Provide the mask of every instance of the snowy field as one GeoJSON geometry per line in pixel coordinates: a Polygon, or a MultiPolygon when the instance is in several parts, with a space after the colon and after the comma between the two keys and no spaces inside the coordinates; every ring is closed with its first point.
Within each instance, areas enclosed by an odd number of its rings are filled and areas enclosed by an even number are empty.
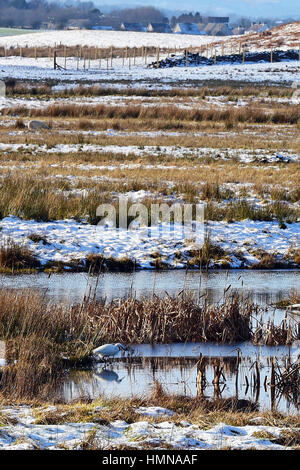
{"type": "MultiPolygon", "coordinates": [[[[247,150],[249,149],[229,149],[199,148],[179,148],[176,146],[160,146],[159,149],[155,146],[145,146],[141,148],[138,146],[127,145],[122,146],[118,145],[108,145],[104,146],[89,144],[58,144],[49,148],[45,145],[39,146],[32,144],[0,144],[0,151],[8,155],[15,152],[29,152],[33,155],[44,154],[50,154],[91,153],[111,154],[128,156],[130,155],[143,158],[149,156],[157,157],[157,159],[162,156],[169,156],[175,159],[190,158],[200,159],[206,157],[210,157],[216,160],[229,160],[233,159],[245,163],[287,163],[300,161],[300,154],[293,154],[290,150],[283,155],[277,152],[273,152],[263,149],[247,150]]],[[[153,168],[162,169],[170,169],[173,167],[160,165],[125,164],[119,166],[113,165],[98,166],[92,165],[79,166],[81,170],[105,170],[112,171],[118,168],[123,169],[133,169],[140,168],[149,169],[153,168]]],[[[119,134],[112,131],[104,135],[113,136],[119,134]]],[[[174,169],[182,170],[187,168],[174,166],[174,169]]],[[[119,133],[121,137],[129,134],[119,133]]],[[[93,131],[87,135],[93,136],[93,131]]],[[[99,134],[100,136],[105,133],[99,134]]]]}
{"type": "MultiPolygon", "coordinates": [[[[263,417],[253,418],[251,425],[243,426],[233,426],[221,423],[204,430],[199,426],[186,421],[176,423],[167,419],[176,415],[173,411],[159,407],[142,407],[136,409],[136,413],[145,418],[131,424],[121,420],[114,421],[106,425],[101,425],[92,422],[88,423],[84,422],[53,425],[36,425],[32,408],[24,406],[18,408],[6,407],[0,411],[3,416],[12,418],[17,420],[17,425],[2,426],[0,433],[0,450],[66,449],[81,449],[91,433],[94,433],[94,440],[99,449],[115,449],[119,446],[130,446],[134,449],[143,449],[143,446],[149,445],[153,448],[162,449],[168,446],[176,450],[208,450],[229,448],[233,450],[289,450],[289,448],[271,441],[278,439],[282,432],[290,429],[266,425],[263,417]]],[[[40,411],[52,413],[58,410],[53,406],[35,411],[40,411]]],[[[101,418],[101,406],[95,409],[101,418]]]]}
{"type": "MultiPolygon", "coordinates": [[[[68,59],[66,71],[53,70],[53,61],[46,58],[37,60],[29,58],[11,57],[5,58],[1,57],[0,62],[0,79],[11,78],[41,81],[55,80],[59,83],[73,82],[79,84],[83,82],[94,82],[102,85],[106,82],[118,83],[124,81],[128,81],[127,86],[134,87],[146,82],[152,86],[167,87],[170,83],[177,84],[184,82],[188,86],[195,82],[202,83],[208,80],[235,81],[254,83],[287,83],[300,82],[300,62],[264,63],[236,65],[225,65],[219,64],[211,66],[185,67],[178,67],[163,69],[149,69],[142,63],[135,66],[122,65],[122,59],[114,59],[112,68],[106,69],[106,62],[102,61],[101,69],[99,69],[99,61],[91,61],[91,69],[83,71],[83,61],[81,61],[80,70],[77,71],[77,59],[68,59]]],[[[64,64],[64,58],[59,60],[64,64]]],[[[155,57],[151,60],[155,62],[155,57]]]]}
{"type": "MultiPolygon", "coordinates": [[[[99,254],[121,260],[129,256],[133,260],[143,269],[154,269],[153,258],[158,251],[163,262],[170,268],[181,269],[185,267],[190,250],[196,249],[194,243],[185,238],[181,228],[175,226],[174,231],[167,226],[163,228],[162,234],[155,229],[151,232],[143,229],[135,231],[120,230],[80,223],[70,220],[66,220],[46,223],[31,221],[23,221],[15,217],[3,218],[0,223],[1,231],[1,241],[5,246],[11,238],[19,245],[27,245],[39,259],[43,265],[50,261],[68,263],[73,261],[83,262],[89,254],[99,254]],[[40,235],[45,241],[41,241],[37,244],[28,238],[31,234],[40,235]]],[[[288,224],[286,230],[281,230],[277,222],[257,222],[246,220],[239,222],[229,223],[223,222],[209,222],[207,228],[212,242],[224,250],[224,257],[216,261],[211,261],[211,267],[221,266],[226,262],[230,268],[237,268],[254,266],[260,262],[254,255],[262,250],[277,257],[282,260],[287,256],[291,247],[300,245],[299,223],[288,224]]],[[[201,226],[198,231],[196,240],[200,243],[204,236],[201,226]]]]}
{"type": "Polygon", "coordinates": [[[151,33],[119,31],[100,31],[83,30],[79,31],[52,31],[21,35],[21,38],[17,36],[7,37],[0,37],[0,46],[11,47],[52,47],[56,45],[75,46],[79,45],[84,46],[103,48],[114,47],[147,47],[182,48],[191,46],[196,47],[216,41],[221,39],[219,37],[195,35],[181,35],[173,34],[151,33]]]}
{"type": "MultiPolygon", "coordinates": [[[[175,123],[168,123],[172,129],[162,130],[156,123],[145,121],[145,129],[141,129],[139,120],[127,130],[125,122],[101,122],[101,116],[95,117],[96,127],[89,129],[89,116],[83,124],[72,118],[53,118],[52,129],[48,134],[31,133],[17,127],[18,108],[27,107],[23,124],[27,125],[32,111],[46,110],[48,106],[77,105],[79,114],[82,105],[112,105],[124,108],[137,104],[145,108],[172,105],[178,108],[225,109],[230,113],[233,108],[246,112],[248,107],[261,112],[272,111],[281,105],[282,112],[296,104],[292,98],[265,95],[233,97],[205,95],[205,99],[190,97],[140,97],[137,91],[135,96],[114,95],[85,97],[76,94],[70,98],[56,97],[50,93],[42,97],[14,95],[0,101],[0,108],[4,114],[7,109],[16,109],[12,116],[6,115],[0,120],[0,128],[3,138],[0,142],[1,164],[1,179],[10,174],[19,175],[26,172],[53,184],[54,196],[61,193],[67,198],[85,197],[93,192],[93,184],[116,183],[118,189],[109,188],[111,200],[115,201],[130,180],[139,176],[134,190],[128,192],[133,201],[141,201],[143,197],[155,200],[162,197],[162,191],[145,190],[159,175],[168,192],[164,196],[166,201],[184,200],[184,192],[171,193],[176,184],[183,186],[187,177],[191,192],[197,184],[200,191],[205,181],[192,180],[192,172],[209,171],[202,165],[210,159],[210,165],[232,162],[242,165],[248,165],[251,172],[258,171],[262,183],[282,192],[277,198],[284,207],[298,212],[297,187],[285,183],[276,184],[289,165],[296,165],[300,160],[296,129],[289,124],[284,126],[264,124],[250,127],[246,124],[234,126],[231,122],[213,124],[207,129],[201,129],[202,123],[190,122],[186,131],[184,121],[180,122],[182,130],[177,133],[175,123]],[[231,149],[222,142],[243,139],[231,149]],[[172,139],[172,145],[159,144],[159,138],[172,139]],[[157,139],[153,146],[145,139],[157,139]],[[204,139],[200,146],[196,139],[204,139]],[[43,159],[50,159],[43,167],[43,159]],[[110,143],[110,139],[116,139],[117,143],[110,143]]],[[[218,81],[225,86],[230,80],[258,84],[280,84],[300,80],[300,64],[296,62],[269,64],[222,65],[154,70],[147,68],[139,58],[135,67],[122,66],[122,59],[114,59],[112,68],[99,67],[99,61],[91,61],[91,69],[83,72],[81,63],[78,71],[76,59],[68,59],[66,71],[54,71],[52,61],[46,58],[38,60],[18,57],[0,58],[0,78],[29,79],[35,84],[53,79],[56,84],[53,91],[59,92],[73,84],[85,83],[123,87],[148,87],[169,89],[181,86],[186,90],[205,81],[218,81]]],[[[154,253],[158,250],[162,261],[171,268],[184,268],[191,248],[182,238],[177,245],[168,237],[162,240],[146,238],[141,245],[140,237],[133,233],[106,232],[86,223],[85,214],[81,223],[59,217],[46,223],[13,217],[14,213],[6,212],[6,216],[1,222],[1,243],[11,238],[18,243],[28,245],[38,257],[43,265],[51,261],[68,263],[75,259],[83,261],[91,253],[100,253],[107,257],[133,259],[142,268],[153,268],[154,253]],[[27,237],[34,233],[47,238],[47,243],[33,243],[27,237]]],[[[299,245],[299,222],[293,216],[285,228],[279,222],[242,220],[231,223],[208,221],[212,240],[225,251],[224,258],[213,261],[213,266],[226,265],[233,268],[254,266],[259,263],[262,251],[284,261],[299,245]]],[[[67,32],[61,31],[22,36],[23,42],[44,40],[47,45],[65,40],[64,44],[73,45],[78,43],[106,47],[115,39],[115,46],[125,46],[124,38],[130,38],[132,47],[142,37],[152,41],[173,40],[190,42],[190,37],[133,33],[89,32],[67,32]],[[95,38],[104,38],[100,45],[95,38]]],[[[227,190],[233,194],[217,201],[220,209],[240,199],[259,210],[274,202],[267,192],[254,187],[256,181],[240,181],[238,171],[224,184],[218,184],[225,195],[227,190]]],[[[208,39],[193,35],[194,44],[208,39]]],[[[15,42],[19,38],[8,38],[15,42]]],[[[28,42],[29,46],[37,44],[28,42]]]]}

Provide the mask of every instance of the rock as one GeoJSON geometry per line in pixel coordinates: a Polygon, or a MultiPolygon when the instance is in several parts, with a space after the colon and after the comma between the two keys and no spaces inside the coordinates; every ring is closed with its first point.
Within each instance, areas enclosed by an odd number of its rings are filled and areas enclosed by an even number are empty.
{"type": "Polygon", "coordinates": [[[49,130],[51,129],[46,123],[42,121],[33,120],[28,123],[28,129],[31,130],[36,130],[45,129],[49,130]]]}

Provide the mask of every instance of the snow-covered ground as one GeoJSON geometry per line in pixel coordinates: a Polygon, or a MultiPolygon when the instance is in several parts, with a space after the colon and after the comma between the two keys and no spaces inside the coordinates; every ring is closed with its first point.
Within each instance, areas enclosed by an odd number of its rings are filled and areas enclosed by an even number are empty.
{"type": "MultiPolygon", "coordinates": [[[[132,155],[139,157],[153,156],[158,158],[162,156],[170,156],[174,158],[193,157],[199,158],[204,157],[211,157],[217,160],[226,160],[235,159],[245,163],[257,162],[270,163],[282,163],[296,162],[300,161],[300,155],[289,152],[283,155],[279,153],[270,151],[263,149],[225,149],[203,148],[195,148],[172,146],[144,146],[142,149],[140,146],[128,145],[121,146],[115,145],[107,145],[105,146],[93,144],[57,144],[50,148],[45,145],[39,146],[35,144],[4,144],[0,143],[0,151],[4,153],[18,152],[22,151],[34,154],[44,153],[53,154],[86,153],[105,153],[128,156],[132,155]]],[[[78,165],[78,168],[88,170],[92,169],[100,171],[104,169],[110,170],[130,168],[152,168],[148,165],[136,164],[128,164],[101,166],[86,164],[88,165],[78,165]]],[[[111,130],[110,135],[117,135],[119,133],[111,130]]]]}
{"type": "Polygon", "coordinates": [[[153,33],[118,31],[94,31],[90,30],[74,31],[59,31],[48,31],[36,33],[25,34],[21,36],[14,36],[0,37],[0,47],[16,47],[20,46],[25,47],[53,47],[61,44],[67,46],[85,46],[102,48],[115,47],[151,47],[182,48],[191,46],[196,47],[216,41],[220,41],[219,37],[199,35],[200,36],[190,35],[164,34],[158,33],[153,33]]]}
{"type": "MultiPolygon", "coordinates": [[[[199,426],[186,421],[176,423],[167,419],[175,414],[170,410],[156,407],[146,407],[135,410],[140,414],[144,415],[146,419],[129,424],[120,420],[103,425],[83,422],[54,425],[37,425],[32,409],[26,406],[5,408],[0,411],[4,416],[16,419],[18,424],[2,426],[0,430],[0,450],[60,449],[81,449],[92,433],[95,445],[101,449],[113,449],[124,444],[141,450],[145,445],[150,445],[154,448],[163,448],[167,445],[176,449],[207,450],[228,448],[233,449],[281,450],[290,449],[275,443],[270,439],[277,439],[286,428],[282,428],[264,424],[265,420],[261,417],[253,418],[251,425],[243,426],[233,426],[221,423],[204,430],[199,426]],[[156,421],[157,417],[165,417],[165,421],[156,421]]],[[[57,407],[51,406],[47,410],[54,413],[57,407]]],[[[101,419],[101,406],[95,409],[101,419]]]]}
{"type": "MultiPolygon", "coordinates": [[[[38,60],[27,58],[11,57],[0,59],[0,79],[6,78],[40,80],[45,81],[51,79],[61,82],[93,82],[97,83],[114,82],[129,81],[132,87],[148,82],[154,87],[158,86],[162,87],[174,82],[178,83],[186,81],[193,81],[202,82],[208,80],[219,80],[228,81],[233,80],[247,82],[291,83],[300,81],[300,62],[294,62],[245,64],[239,65],[224,65],[220,64],[209,66],[185,67],[179,67],[160,69],[149,69],[144,64],[128,67],[128,62],[124,67],[121,59],[114,59],[112,68],[106,69],[106,64],[104,60],[99,70],[99,61],[91,61],[91,69],[83,71],[83,61],[81,61],[79,70],[77,72],[77,59],[68,59],[66,71],[53,70],[53,60],[43,58],[38,60]]],[[[65,60],[62,59],[61,66],[65,60]]]]}
{"type": "MultiPolygon", "coordinates": [[[[5,245],[11,239],[20,244],[28,245],[44,265],[48,261],[59,261],[66,263],[72,260],[85,260],[90,253],[102,254],[106,257],[112,257],[117,259],[128,258],[134,260],[143,268],[148,269],[153,267],[154,254],[159,253],[163,261],[171,268],[184,268],[188,255],[189,250],[193,250],[194,244],[191,239],[185,239],[181,228],[175,226],[175,233],[167,226],[161,235],[155,228],[151,234],[140,231],[129,231],[122,229],[107,228],[79,223],[72,220],[49,222],[26,221],[15,217],[6,217],[0,223],[0,242],[5,245]],[[33,234],[44,236],[46,243],[41,242],[35,243],[27,237],[33,234]]],[[[229,223],[223,222],[209,222],[207,228],[212,242],[223,248],[230,258],[226,258],[232,268],[238,268],[243,266],[242,257],[246,266],[256,265],[259,261],[254,254],[260,250],[275,255],[280,259],[287,255],[292,245],[296,247],[300,245],[300,236],[299,223],[287,224],[287,229],[281,229],[277,222],[257,222],[245,220],[240,222],[229,223]]],[[[200,226],[196,241],[201,242],[203,234],[200,226]]],[[[215,262],[215,266],[223,262],[220,260],[215,262]]]]}

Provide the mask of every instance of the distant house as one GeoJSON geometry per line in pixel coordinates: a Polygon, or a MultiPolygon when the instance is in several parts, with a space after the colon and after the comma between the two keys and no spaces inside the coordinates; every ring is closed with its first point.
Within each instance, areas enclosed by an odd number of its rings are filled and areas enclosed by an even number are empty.
{"type": "Polygon", "coordinates": [[[172,31],[171,26],[167,23],[149,23],[147,28],[147,32],[158,33],[172,33],[172,31]]]}
{"type": "Polygon", "coordinates": [[[57,25],[53,22],[51,21],[47,21],[45,22],[41,22],[40,27],[40,29],[47,30],[53,30],[57,29],[57,25]]]}
{"type": "Polygon", "coordinates": [[[89,20],[85,19],[70,19],[67,24],[66,29],[71,30],[75,30],[88,29],[89,23],[90,23],[89,20]]]}
{"type": "Polygon", "coordinates": [[[199,29],[209,36],[225,36],[232,35],[232,29],[225,23],[209,23],[205,25],[202,24],[198,25],[199,29]]]}
{"type": "Polygon", "coordinates": [[[141,32],[145,32],[146,28],[144,27],[142,23],[133,23],[123,22],[121,25],[120,29],[123,31],[128,31],[141,32]]]}
{"type": "Polygon", "coordinates": [[[174,33],[179,34],[184,34],[197,35],[204,34],[206,33],[201,33],[196,23],[177,23],[173,30],[174,33]]]}
{"type": "Polygon", "coordinates": [[[198,23],[197,25],[199,32],[199,34],[204,35],[206,35],[207,34],[205,30],[205,29],[207,25],[204,23],[198,23]]]}
{"type": "Polygon", "coordinates": [[[232,30],[232,34],[235,35],[243,35],[245,32],[245,28],[239,26],[237,27],[232,30]]]}
{"type": "Polygon", "coordinates": [[[253,23],[249,29],[245,32],[248,33],[259,33],[267,31],[269,28],[266,24],[262,23],[260,25],[259,23],[255,24],[253,23]]]}

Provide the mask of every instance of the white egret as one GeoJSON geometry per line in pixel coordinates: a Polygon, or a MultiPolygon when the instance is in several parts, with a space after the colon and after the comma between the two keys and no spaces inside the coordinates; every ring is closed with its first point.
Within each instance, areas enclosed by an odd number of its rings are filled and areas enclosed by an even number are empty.
{"type": "Polygon", "coordinates": [[[96,356],[106,359],[110,357],[114,357],[119,351],[127,349],[123,345],[119,343],[114,343],[116,344],[106,344],[99,347],[93,350],[93,355],[96,356]]]}

